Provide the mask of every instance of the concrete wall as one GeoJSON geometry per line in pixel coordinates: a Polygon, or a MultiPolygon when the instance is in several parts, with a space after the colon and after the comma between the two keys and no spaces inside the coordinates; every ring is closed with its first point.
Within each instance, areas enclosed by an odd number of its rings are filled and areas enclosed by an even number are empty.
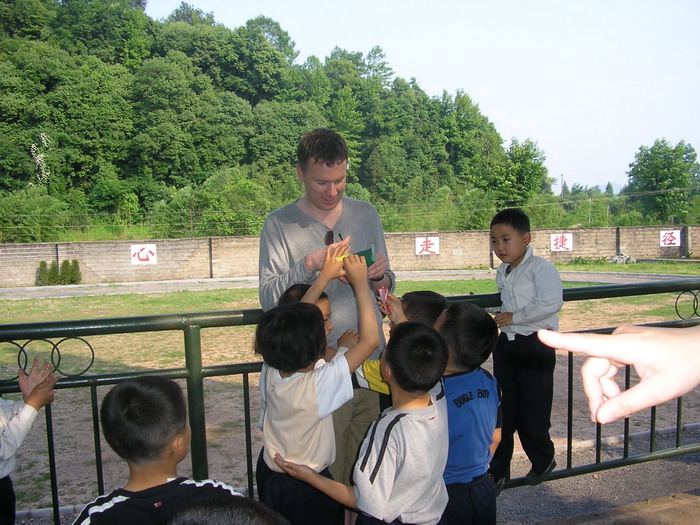
{"type": "MultiPolygon", "coordinates": [[[[35,286],[39,261],[79,260],[83,283],[128,282],[163,280],[222,278],[258,275],[258,236],[190,239],[20,244],[0,244],[0,287],[35,286]],[[131,246],[140,244],[156,244],[157,264],[132,264],[131,246]]],[[[532,231],[534,253],[555,262],[570,262],[574,257],[607,258],[621,252],[639,259],[674,258],[693,252],[693,238],[700,246],[700,226],[680,227],[585,228],[564,230],[537,229],[532,231]],[[550,251],[550,234],[570,234],[574,250],[557,252],[550,251]],[[660,247],[660,231],[681,229],[682,247],[660,247]]],[[[386,242],[392,267],[396,270],[421,270],[487,268],[498,264],[490,250],[488,231],[475,231],[400,233],[386,233],[386,242]],[[416,237],[439,237],[439,254],[427,255],[416,255],[416,237]]]]}

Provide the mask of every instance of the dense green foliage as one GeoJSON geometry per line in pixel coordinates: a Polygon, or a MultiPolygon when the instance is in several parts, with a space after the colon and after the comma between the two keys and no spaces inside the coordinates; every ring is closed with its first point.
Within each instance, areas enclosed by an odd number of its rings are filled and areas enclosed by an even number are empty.
{"type": "Polygon", "coordinates": [[[87,230],[157,237],[257,234],[267,212],[300,195],[293,167],[296,143],[303,133],[318,126],[332,127],[345,136],[351,149],[348,194],[376,204],[388,231],[485,228],[496,209],[513,204],[527,208],[537,226],[594,226],[696,221],[700,215],[697,193],[698,166],[691,145],[642,148],[630,173],[629,197],[615,197],[611,189],[574,187],[559,198],[551,194],[544,154],[533,140],[512,139],[508,146],[474,101],[463,91],[430,98],[414,81],[396,77],[379,46],[364,53],[336,48],[323,61],[313,55],[300,65],[293,38],[276,22],[262,15],[233,30],[217,23],[212,15],[185,3],[163,21],[154,21],[144,13],[145,0],[0,0],[0,243],[77,239],[87,230]]]}

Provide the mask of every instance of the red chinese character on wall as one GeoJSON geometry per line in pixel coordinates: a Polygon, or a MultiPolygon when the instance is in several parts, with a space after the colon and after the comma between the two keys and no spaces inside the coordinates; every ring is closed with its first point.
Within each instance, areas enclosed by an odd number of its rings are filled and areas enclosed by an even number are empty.
{"type": "Polygon", "coordinates": [[[421,248],[419,254],[427,253],[428,254],[436,254],[433,250],[433,244],[434,244],[429,237],[426,237],[420,246],[421,248]]]}
{"type": "Polygon", "coordinates": [[[677,244],[677,239],[674,231],[666,231],[663,235],[661,242],[662,246],[676,246],[677,244]]]}
{"type": "Polygon", "coordinates": [[[563,234],[555,237],[553,243],[554,241],[554,246],[555,250],[560,250],[564,251],[568,249],[566,236],[563,234]]]}

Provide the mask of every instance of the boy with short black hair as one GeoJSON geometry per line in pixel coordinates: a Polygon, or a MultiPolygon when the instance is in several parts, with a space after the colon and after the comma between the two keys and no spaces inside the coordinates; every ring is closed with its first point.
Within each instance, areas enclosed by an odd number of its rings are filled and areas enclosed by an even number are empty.
{"type": "Polygon", "coordinates": [[[241,497],[233,488],[226,484],[208,479],[199,481],[177,476],[177,465],[188,455],[191,434],[187,419],[186,402],[180,385],[169,379],[153,376],[142,376],[119,383],[109,391],[102,402],[100,414],[105,440],[116,453],[127,462],[129,469],[129,481],[124,487],[98,497],[84,508],[73,524],[120,524],[124,523],[159,524],[176,511],[194,501],[214,496],[241,497]]]}
{"type": "Polygon", "coordinates": [[[502,440],[491,463],[491,471],[498,493],[510,475],[510,465],[514,444],[514,432],[518,432],[523,448],[532,464],[532,468],[525,477],[525,482],[530,485],[541,484],[555,467],[554,446],[549,434],[553,389],[553,374],[556,361],[555,351],[541,342],[536,335],[539,329],[557,330],[558,326],[558,313],[563,305],[563,290],[559,273],[549,261],[533,255],[531,246],[530,220],[521,209],[511,208],[497,213],[491,221],[490,234],[492,250],[503,263],[497,269],[496,280],[502,303],[502,311],[493,317],[501,330],[493,359],[494,373],[502,390],[502,409],[503,417],[502,440]]]}
{"type": "MultiPolygon", "coordinates": [[[[429,326],[433,327],[440,316],[447,306],[447,302],[443,295],[433,291],[421,290],[406,293],[400,298],[388,294],[385,301],[378,299],[378,305],[383,314],[388,316],[390,323],[390,335],[395,326],[403,322],[410,321],[420,322],[429,326]]],[[[359,386],[387,395],[390,393],[388,384],[384,381],[381,372],[380,359],[367,359],[355,373],[355,377],[359,386]]]]}
{"type": "Polygon", "coordinates": [[[351,375],[381,342],[374,314],[374,303],[367,281],[367,268],[364,257],[348,253],[346,245],[333,245],[326,249],[323,269],[302,300],[315,303],[326,283],[344,276],[353,288],[358,306],[359,330],[358,342],[344,353],[340,353],[328,362],[322,359],[327,345],[322,315],[317,305],[304,302],[278,307],[264,313],[256,329],[255,350],[264,360],[260,381],[262,403],[260,425],[263,430],[263,447],[257,463],[256,476],[260,500],[295,525],[334,525],[342,522],[344,511],[340,505],[320,492],[289,476],[274,460],[275,454],[283,454],[293,460],[307,464],[321,476],[330,476],[328,469],[336,454],[332,413],[352,398],[353,390],[351,375]]]}
{"type": "Polygon", "coordinates": [[[361,510],[356,525],[405,523],[432,525],[437,523],[447,503],[447,494],[442,476],[448,453],[447,420],[440,379],[447,363],[448,353],[444,340],[433,328],[417,322],[404,322],[396,327],[381,358],[383,374],[392,391],[392,407],[384,412],[371,426],[362,444],[353,475],[354,487],[325,478],[306,466],[292,463],[278,454],[274,458],[279,466],[292,476],[302,480],[348,507],[361,510]]]}
{"type": "Polygon", "coordinates": [[[449,351],[449,358],[443,379],[448,415],[449,437],[449,453],[444,474],[449,500],[439,525],[487,525],[496,523],[496,496],[493,483],[487,473],[492,455],[500,441],[500,392],[495,378],[481,366],[493,352],[498,336],[498,328],[492,317],[481,308],[471,303],[463,302],[450,304],[437,321],[436,327],[445,340],[449,351]]]}

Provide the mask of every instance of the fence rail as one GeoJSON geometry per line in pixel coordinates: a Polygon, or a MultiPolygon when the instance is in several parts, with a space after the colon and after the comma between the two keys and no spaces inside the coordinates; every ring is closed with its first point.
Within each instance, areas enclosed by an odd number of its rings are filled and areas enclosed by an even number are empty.
{"type": "MultiPolygon", "coordinates": [[[[57,385],[57,389],[89,388],[90,392],[97,487],[100,494],[105,492],[102,467],[97,390],[99,386],[111,385],[132,377],[148,374],[186,380],[190,426],[192,430],[191,455],[193,477],[200,479],[209,476],[205,427],[204,378],[227,376],[241,376],[243,382],[245,447],[248,494],[253,494],[252,419],[250,405],[250,375],[260,372],[261,362],[208,366],[203,366],[201,333],[202,329],[256,324],[262,312],[258,309],[217,312],[53,322],[0,325],[0,343],[9,343],[18,350],[18,365],[26,366],[26,347],[30,342],[40,340],[49,342],[55,351],[62,341],[78,338],[90,346],[83,338],[96,335],[131,334],[159,331],[182,331],[186,366],[179,368],[105,374],[88,374],[90,366],[77,375],[65,375],[57,385]]],[[[573,466],[572,460],[574,433],[572,421],[574,356],[568,354],[567,466],[551,475],[554,479],[585,474],[606,469],[700,452],[700,442],[683,444],[684,421],[682,415],[683,399],[677,400],[676,438],[674,447],[656,451],[656,411],[652,409],[650,417],[650,444],[648,453],[629,455],[630,430],[629,419],[625,420],[623,456],[606,462],[602,460],[603,439],[600,425],[596,426],[595,460],[587,465],[573,466]]],[[[573,301],[675,292],[697,294],[694,290],[700,289],[700,277],[659,282],[568,288],[564,290],[564,301],[573,301]]],[[[54,522],[60,525],[55,443],[51,405],[45,411],[54,522]]],[[[500,305],[499,293],[448,297],[448,302],[467,301],[486,307],[500,305]]],[[[700,323],[695,308],[695,318],[654,324],[668,326],[687,326],[700,323]]],[[[0,394],[19,391],[16,380],[0,381],[0,394]]],[[[627,366],[625,382],[628,389],[631,382],[630,370],[627,366]]],[[[523,485],[523,479],[512,479],[508,486],[523,485]]],[[[591,331],[610,332],[613,328],[603,328],[591,331]]]]}

